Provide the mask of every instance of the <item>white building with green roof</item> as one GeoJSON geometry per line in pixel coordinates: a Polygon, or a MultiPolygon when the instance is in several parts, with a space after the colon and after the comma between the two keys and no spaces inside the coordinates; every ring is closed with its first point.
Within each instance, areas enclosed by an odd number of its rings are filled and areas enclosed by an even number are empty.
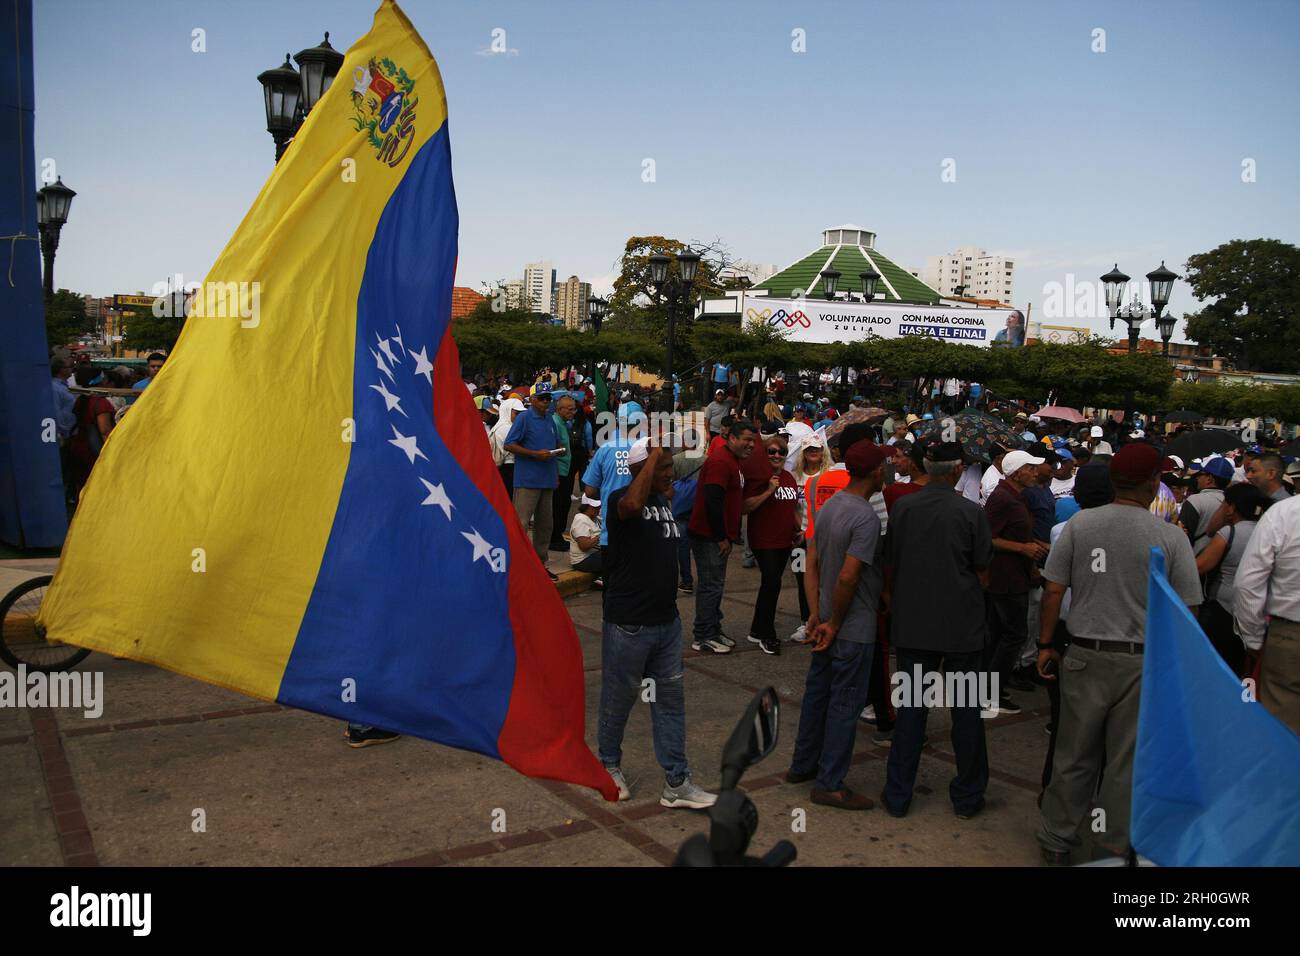
{"type": "Polygon", "coordinates": [[[777,298],[822,297],[826,293],[822,272],[839,272],[837,294],[862,293],[860,274],[870,271],[879,274],[875,297],[875,302],[938,305],[942,296],[937,291],[882,254],[875,246],[875,234],[857,225],[847,224],[824,229],[822,246],[749,289],[748,295],[767,295],[777,298]]]}

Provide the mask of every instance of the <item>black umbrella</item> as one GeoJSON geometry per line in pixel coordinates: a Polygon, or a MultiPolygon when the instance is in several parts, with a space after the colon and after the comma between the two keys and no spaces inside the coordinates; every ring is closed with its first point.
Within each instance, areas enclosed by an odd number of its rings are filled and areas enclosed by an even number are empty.
{"type": "Polygon", "coordinates": [[[992,462],[992,446],[997,443],[1009,449],[1023,448],[1026,443],[1015,431],[1000,420],[977,410],[966,409],[951,416],[941,416],[927,423],[920,431],[918,437],[923,438],[936,435],[943,439],[947,421],[951,418],[954,428],[954,439],[962,445],[967,455],[987,464],[992,462]]]}
{"type": "Polygon", "coordinates": [[[1195,431],[1185,432],[1168,445],[1165,451],[1165,455],[1176,456],[1188,463],[1197,458],[1203,458],[1212,454],[1221,454],[1244,447],[1246,443],[1234,432],[1217,429],[1203,429],[1195,431]]]}
{"type": "Polygon", "coordinates": [[[1205,421],[1205,416],[1199,413],[1189,410],[1181,409],[1164,416],[1163,420],[1168,423],[1201,423],[1205,421]]]}

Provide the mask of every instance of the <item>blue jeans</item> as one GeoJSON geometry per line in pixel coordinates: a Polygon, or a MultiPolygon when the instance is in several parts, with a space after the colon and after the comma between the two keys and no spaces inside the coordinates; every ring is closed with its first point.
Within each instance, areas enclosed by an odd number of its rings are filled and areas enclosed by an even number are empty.
{"type": "Polygon", "coordinates": [[[695,614],[693,632],[693,641],[700,642],[716,638],[720,634],[723,615],[721,604],[725,582],[728,557],[720,553],[718,543],[691,536],[691,549],[696,563],[697,585],[695,591],[695,614]]]}
{"type": "Polygon", "coordinates": [[[679,584],[692,585],[693,581],[691,569],[691,540],[688,529],[689,518],[677,518],[677,524],[679,536],[678,545],[679,584]]]}
{"type": "MultiPolygon", "coordinates": [[[[989,778],[987,750],[979,700],[965,700],[963,706],[955,706],[956,701],[946,701],[952,708],[951,738],[956,757],[957,774],[950,783],[949,796],[957,813],[977,810],[983,802],[989,778]]],[[[909,809],[919,765],[929,708],[914,706],[910,693],[896,709],[896,718],[883,795],[887,810],[904,814],[909,809]]],[[[906,674],[910,683],[914,683],[916,666],[920,665],[923,683],[929,673],[974,674],[980,670],[982,651],[952,654],[897,647],[897,673],[906,674]]]]}
{"type": "Polygon", "coordinates": [[[791,769],[794,773],[804,774],[817,769],[815,788],[824,791],[841,791],[851,762],[859,716],[866,703],[874,643],[857,643],[837,638],[826,651],[813,653],[806,681],[791,769]]]}
{"type": "Polygon", "coordinates": [[[643,691],[642,679],[651,678],[653,693],[650,703],[655,753],[670,786],[678,786],[689,774],[685,745],[685,709],[680,618],[675,618],[672,622],[661,625],[619,625],[606,621],[602,628],[602,680],[598,735],[598,752],[602,764],[608,768],[621,766],[623,737],[628,716],[643,691]]]}

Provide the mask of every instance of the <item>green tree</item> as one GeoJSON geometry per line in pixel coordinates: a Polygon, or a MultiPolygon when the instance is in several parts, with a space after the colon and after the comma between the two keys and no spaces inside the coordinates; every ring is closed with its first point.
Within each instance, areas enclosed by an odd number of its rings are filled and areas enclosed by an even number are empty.
{"type": "Polygon", "coordinates": [[[1188,337],[1200,344],[1209,345],[1219,354],[1231,359],[1238,367],[1271,372],[1300,372],[1300,248],[1275,239],[1233,240],[1205,253],[1190,256],[1185,267],[1187,280],[1197,300],[1215,299],[1198,313],[1186,316],[1188,337]]]}
{"type": "Polygon", "coordinates": [[[87,315],[83,296],[62,288],[55,293],[45,311],[45,321],[48,345],[51,349],[69,345],[82,335],[93,330],[93,322],[87,315]]]}
{"type": "MultiPolygon", "coordinates": [[[[685,242],[660,236],[633,236],[628,239],[619,261],[620,274],[615,281],[605,328],[629,333],[660,344],[659,358],[645,367],[662,375],[668,324],[668,306],[650,280],[649,258],[656,253],[672,257],[688,248],[685,242]]],[[[728,264],[729,256],[719,242],[710,244],[690,243],[693,250],[702,254],[693,284],[696,296],[718,296],[723,288],[717,273],[728,264]]],[[[678,372],[698,364],[699,358],[692,341],[693,308],[679,308],[673,336],[674,366],[678,372]]],[[[679,275],[676,261],[670,265],[671,275],[679,275]]]]}
{"type": "Polygon", "coordinates": [[[122,318],[124,347],[139,351],[152,350],[161,350],[170,353],[180,335],[185,319],[178,317],[156,317],[150,310],[138,310],[129,313],[122,318]]]}

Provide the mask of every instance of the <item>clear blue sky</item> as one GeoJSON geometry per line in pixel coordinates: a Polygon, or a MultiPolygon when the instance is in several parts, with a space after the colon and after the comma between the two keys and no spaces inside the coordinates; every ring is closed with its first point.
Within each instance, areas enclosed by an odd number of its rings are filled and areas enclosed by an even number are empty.
{"type": "MultiPolygon", "coordinates": [[[[877,232],[880,251],[907,266],[968,243],[1018,256],[1015,302],[1041,311],[1044,283],[1097,277],[1115,262],[1134,277],[1235,238],[1300,239],[1300,7],[1296,2],[863,2],[533,2],[413,0],[404,7],[438,59],[447,89],[461,226],[459,285],[520,276],[526,260],[551,259],[561,279],[573,273],[607,288],[623,243],[632,233],[724,241],[739,259],[784,265],[814,249],[825,226],[853,221],[877,232]],[[486,56],[494,28],[504,29],[511,54],[486,56]],[[641,182],[642,159],[655,159],[657,182],[641,182]],[[957,182],[941,182],[941,163],[956,160],[957,182]],[[1257,182],[1241,182],[1244,158],[1257,163],[1257,182]],[[1106,53],[1092,53],[1094,28],[1105,29],[1106,53]],[[806,32],[806,53],[790,49],[795,28],[806,32]]],[[[35,0],[36,156],[54,158],[66,183],[79,191],[57,255],[57,285],[96,295],[147,289],[174,272],[198,281],[224,245],[273,165],[257,74],[329,32],[341,51],[369,28],[374,0],[35,0]],[[191,30],[206,29],[207,53],[191,53],[191,30]]],[[[1184,283],[1175,286],[1174,311],[1197,308],[1184,283]]]]}

